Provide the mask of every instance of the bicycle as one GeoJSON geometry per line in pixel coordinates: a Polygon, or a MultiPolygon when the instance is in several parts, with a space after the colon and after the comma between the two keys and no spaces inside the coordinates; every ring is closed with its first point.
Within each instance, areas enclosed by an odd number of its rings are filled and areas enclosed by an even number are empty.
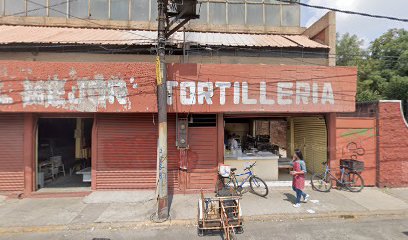
{"type": "Polygon", "coordinates": [[[239,174],[235,174],[236,168],[231,168],[231,171],[229,177],[224,177],[220,176],[216,184],[216,195],[218,196],[225,195],[225,190],[227,190],[230,195],[242,195],[243,186],[248,180],[249,182],[251,191],[255,194],[262,197],[266,197],[269,191],[267,185],[262,179],[258,177],[252,172],[252,168],[255,166],[256,162],[244,168],[244,173],[239,174]],[[248,176],[239,184],[237,177],[243,176],[246,175],[248,176]],[[224,181],[227,180],[227,182],[224,181]]]}
{"type": "Polygon", "coordinates": [[[343,165],[340,165],[340,170],[341,174],[340,179],[337,178],[332,174],[327,161],[321,164],[326,165],[325,173],[321,174],[316,173],[312,177],[311,182],[312,188],[320,192],[329,192],[332,187],[332,181],[335,180],[339,186],[347,188],[350,192],[360,192],[364,187],[364,181],[360,174],[347,166],[343,165]]]}

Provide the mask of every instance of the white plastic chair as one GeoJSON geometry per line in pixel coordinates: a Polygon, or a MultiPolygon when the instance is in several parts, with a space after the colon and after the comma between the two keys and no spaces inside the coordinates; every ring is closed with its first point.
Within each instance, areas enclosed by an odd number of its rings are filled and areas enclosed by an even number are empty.
{"type": "Polygon", "coordinates": [[[65,177],[65,167],[62,161],[62,157],[60,156],[52,156],[54,157],[50,157],[50,159],[52,163],[52,173],[53,175],[57,175],[62,172],[65,177]]]}

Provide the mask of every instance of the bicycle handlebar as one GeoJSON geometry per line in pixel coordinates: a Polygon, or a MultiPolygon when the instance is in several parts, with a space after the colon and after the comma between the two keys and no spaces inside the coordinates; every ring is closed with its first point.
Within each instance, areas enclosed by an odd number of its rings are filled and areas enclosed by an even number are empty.
{"type": "MultiPolygon", "coordinates": [[[[351,170],[353,169],[346,165],[340,165],[340,168],[349,169],[347,170],[351,170]]],[[[324,161],[326,162],[322,162],[322,165],[327,165],[328,163],[328,161],[324,161]]]]}
{"type": "Polygon", "coordinates": [[[256,162],[255,160],[255,162],[247,167],[244,168],[244,170],[249,170],[253,167],[255,166],[256,162]]]}

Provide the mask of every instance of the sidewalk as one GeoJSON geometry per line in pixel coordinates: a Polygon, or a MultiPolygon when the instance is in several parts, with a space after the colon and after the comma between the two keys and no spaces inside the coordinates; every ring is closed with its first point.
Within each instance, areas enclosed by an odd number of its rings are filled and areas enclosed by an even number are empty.
{"type": "MultiPolygon", "coordinates": [[[[6,199],[0,196],[0,234],[4,233],[28,231],[50,231],[64,229],[113,228],[132,228],[140,226],[148,226],[157,225],[149,220],[155,208],[154,191],[126,191],[110,192],[94,192],[85,197],[69,198],[28,198],[20,200],[16,199],[6,199]]],[[[353,193],[345,191],[333,190],[329,193],[319,193],[306,187],[306,192],[311,195],[310,201],[299,208],[293,208],[294,192],[288,188],[271,188],[267,198],[262,198],[250,193],[243,194],[242,209],[245,219],[249,221],[272,219],[335,217],[349,217],[373,215],[408,215],[408,198],[407,189],[388,189],[366,188],[360,193],[353,193]]],[[[195,224],[196,219],[198,194],[183,195],[179,194],[170,197],[170,211],[171,219],[163,225],[195,224]]]]}

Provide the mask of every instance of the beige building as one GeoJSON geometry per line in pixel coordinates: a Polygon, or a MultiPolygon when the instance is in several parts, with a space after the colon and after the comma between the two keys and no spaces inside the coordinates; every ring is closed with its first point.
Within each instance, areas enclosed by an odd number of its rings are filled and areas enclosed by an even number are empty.
{"type": "MultiPolygon", "coordinates": [[[[157,20],[157,0],[0,0],[0,43],[1,59],[39,61],[154,61],[157,20]]],[[[335,41],[335,13],[330,13],[307,29],[300,26],[300,7],[296,4],[290,4],[272,0],[201,0],[196,8],[200,18],[189,22],[182,31],[175,34],[169,42],[167,62],[190,63],[226,63],[308,65],[334,65],[335,41]]]]}

